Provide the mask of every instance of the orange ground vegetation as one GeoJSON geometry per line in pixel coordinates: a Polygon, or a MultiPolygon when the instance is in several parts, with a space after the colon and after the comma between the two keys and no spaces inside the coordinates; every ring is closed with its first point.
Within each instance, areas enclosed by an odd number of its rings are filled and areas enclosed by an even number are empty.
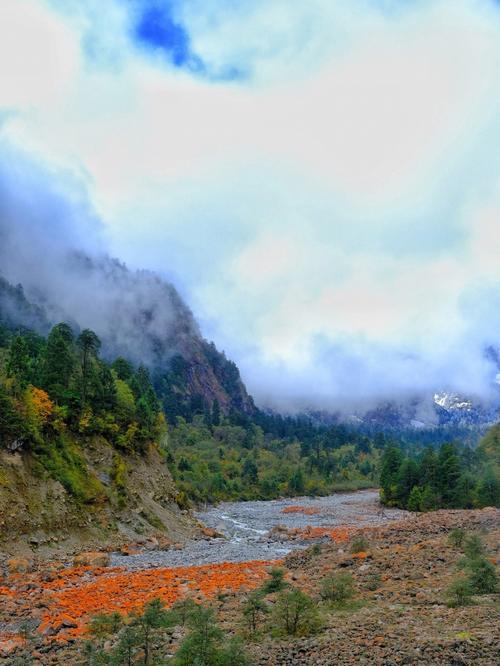
{"type": "Polygon", "coordinates": [[[256,589],[267,576],[269,568],[280,562],[274,561],[251,561],[240,563],[227,563],[189,567],[153,569],[134,572],[128,572],[122,569],[94,569],[82,567],[62,571],[51,581],[43,582],[43,595],[46,608],[39,630],[43,634],[51,634],[50,628],[57,629],[56,641],[84,636],[89,619],[98,613],[119,612],[125,615],[141,609],[146,602],[154,598],[160,598],[169,606],[177,600],[188,596],[200,602],[221,593],[229,593],[244,589],[256,589]]]}
{"type": "Polygon", "coordinates": [[[331,538],[334,542],[345,542],[349,540],[353,533],[352,529],[345,527],[320,527],[308,526],[304,528],[298,528],[291,530],[288,532],[292,537],[302,539],[315,539],[327,537],[331,538]]]}
{"type": "Polygon", "coordinates": [[[17,634],[7,634],[0,639],[0,657],[9,655],[16,647],[24,643],[23,639],[17,634]]]}
{"type": "Polygon", "coordinates": [[[292,505],[283,508],[281,513],[285,514],[300,513],[306,515],[316,515],[321,513],[320,509],[312,507],[306,507],[298,505],[292,505]]]}

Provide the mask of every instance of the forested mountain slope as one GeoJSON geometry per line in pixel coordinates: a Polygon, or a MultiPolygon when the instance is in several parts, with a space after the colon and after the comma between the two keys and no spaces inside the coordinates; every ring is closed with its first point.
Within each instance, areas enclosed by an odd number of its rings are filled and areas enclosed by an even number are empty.
{"type": "Polygon", "coordinates": [[[132,272],[122,264],[105,256],[97,259],[76,252],[72,253],[65,286],[43,291],[34,284],[26,290],[20,285],[15,287],[0,277],[0,322],[8,329],[28,328],[44,336],[51,326],[61,321],[69,322],[74,330],[88,328],[96,332],[102,343],[102,356],[109,360],[122,356],[131,362],[148,368],[158,395],[168,416],[187,415],[196,409],[205,408],[211,409],[215,400],[223,414],[234,409],[251,415],[256,409],[242,382],[236,365],[202,337],[192,314],[173,286],[151,273],[143,271],[132,272]]]}

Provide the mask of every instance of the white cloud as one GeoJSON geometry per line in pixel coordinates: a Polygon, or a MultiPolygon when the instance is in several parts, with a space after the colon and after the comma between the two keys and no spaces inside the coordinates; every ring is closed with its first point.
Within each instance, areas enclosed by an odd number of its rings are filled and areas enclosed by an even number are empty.
{"type": "Polygon", "coordinates": [[[500,241],[500,9],[487,0],[441,0],[400,4],[364,1],[249,2],[230,12],[226,3],[185,2],[179,11],[192,39],[192,48],[215,70],[231,64],[254,75],[248,82],[221,84],[198,79],[139,53],[127,38],[128,20],[121,3],[86,3],[51,3],[67,11],[60,15],[33,0],[4,0],[0,9],[0,74],[7,82],[0,92],[0,104],[17,112],[3,120],[6,135],[25,148],[85,174],[93,200],[106,221],[108,238],[116,253],[135,264],[153,267],[177,278],[208,331],[240,361],[253,389],[261,395],[272,392],[340,397],[356,393],[440,382],[480,387],[489,373],[480,360],[480,347],[495,335],[496,315],[481,322],[468,304],[472,292],[485,303],[500,286],[500,269],[495,249],[500,241]]]}
{"type": "Polygon", "coordinates": [[[3,0],[0,6],[0,79],[3,83],[0,87],[0,107],[40,109],[62,101],[63,92],[71,87],[75,64],[78,59],[79,47],[71,30],[35,0],[3,0]]]}

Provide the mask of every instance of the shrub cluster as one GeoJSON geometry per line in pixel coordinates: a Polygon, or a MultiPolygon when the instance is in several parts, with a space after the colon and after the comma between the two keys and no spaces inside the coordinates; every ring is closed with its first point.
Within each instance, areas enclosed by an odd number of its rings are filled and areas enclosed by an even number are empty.
{"type": "Polygon", "coordinates": [[[495,594],[498,590],[498,576],[495,566],[487,557],[484,542],[478,534],[467,535],[463,530],[453,530],[449,536],[450,543],[463,551],[464,555],[459,561],[458,566],[462,572],[461,577],[454,581],[447,590],[448,606],[455,607],[473,604],[472,596],[476,595],[495,594]]]}

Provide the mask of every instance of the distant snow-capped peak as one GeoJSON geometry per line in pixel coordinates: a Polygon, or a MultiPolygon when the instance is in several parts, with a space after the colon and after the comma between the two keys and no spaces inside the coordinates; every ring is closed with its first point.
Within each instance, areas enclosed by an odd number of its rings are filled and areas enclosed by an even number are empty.
{"type": "Polygon", "coordinates": [[[447,410],[453,410],[470,411],[474,408],[471,400],[456,393],[449,393],[445,391],[434,394],[434,403],[447,410]]]}

